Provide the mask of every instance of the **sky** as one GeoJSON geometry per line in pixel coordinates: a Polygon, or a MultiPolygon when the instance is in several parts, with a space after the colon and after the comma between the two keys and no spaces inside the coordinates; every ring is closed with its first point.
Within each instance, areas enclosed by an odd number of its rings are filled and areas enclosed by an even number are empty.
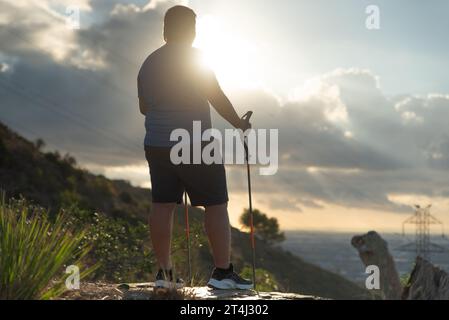
{"type": "MultiPolygon", "coordinates": [[[[112,178],[126,179],[139,186],[149,186],[149,178],[142,147],[144,132],[143,119],[138,112],[136,80],[139,67],[149,54],[163,44],[162,33],[163,15],[167,8],[180,3],[191,6],[197,13],[197,39],[194,45],[202,50],[228,96],[240,114],[252,108],[254,128],[279,129],[279,170],[275,176],[253,176],[254,205],[271,216],[277,217],[283,229],[342,231],[399,231],[404,218],[413,213],[411,205],[433,203],[432,213],[449,226],[449,125],[449,58],[449,44],[446,40],[449,25],[447,0],[434,0],[429,4],[419,0],[369,1],[350,0],[328,1],[320,0],[244,1],[192,0],[188,1],[158,0],[0,0],[0,120],[29,139],[44,138],[48,149],[71,153],[78,159],[79,165],[112,178]],[[368,29],[366,23],[369,4],[379,7],[379,29],[368,29]],[[69,6],[79,7],[79,29],[70,28],[66,14],[69,6]]],[[[239,215],[247,204],[245,168],[231,165],[227,169],[231,222],[237,226],[239,215]]],[[[214,124],[219,127],[225,124],[214,114],[214,124]]]]}

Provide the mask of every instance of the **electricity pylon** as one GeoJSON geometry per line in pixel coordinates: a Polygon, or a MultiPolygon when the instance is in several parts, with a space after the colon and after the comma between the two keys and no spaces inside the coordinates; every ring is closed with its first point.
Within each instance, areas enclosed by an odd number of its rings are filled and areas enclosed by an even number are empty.
{"type": "Polygon", "coordinates": [[[402,251],[416,252],[416,255],[430,261],[430,253],[438,253],[447,252],[447,249],[430,241],[430,233],[431,225],[437,225],[441,226],[442,233],[442,237],[444,237],[444,226],[442,222],[433,216],[430,212],[431,204],[423,208],[418,205],[415,205],[415,213],[404,221],[402,227],[403,236],[405,236],[405,226],[408,224],[415,224],[415,242],[410,243],[400,246],[398,249],[402,251]]]}

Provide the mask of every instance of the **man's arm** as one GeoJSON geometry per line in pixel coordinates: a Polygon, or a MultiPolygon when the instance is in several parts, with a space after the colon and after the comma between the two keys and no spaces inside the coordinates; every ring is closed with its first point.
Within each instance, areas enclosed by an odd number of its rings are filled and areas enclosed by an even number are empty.
{"type": "Polygon", "coordinates": [[[147,105],[145,105],[142,99],[139,99],[139,106],[140,112],[142,115],[146,115],[146,114],[148,110],[149,109],[147,105]]]}
{"type": "Polygon", "coordinates": [[[209,91],[208,96],[208,100],[219,114],[232,125],[236,128],[244,131],[252,126],[245,121],[244,121],[239,117],[231,103],[218,84],[217,82],[209,91]]]}

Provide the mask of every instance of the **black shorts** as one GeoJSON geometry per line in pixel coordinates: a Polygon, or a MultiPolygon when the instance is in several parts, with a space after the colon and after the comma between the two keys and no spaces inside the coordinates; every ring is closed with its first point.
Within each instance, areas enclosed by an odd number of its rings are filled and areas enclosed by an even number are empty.
{"type": "Polygon", "coordinates": [[[149,166],[152,188],[152,201],[155,203],[182,203],[183,194],[186,190],[192,206],[208,206],[224,204],[228,202],[228,198],[225,169],[223,164],[184,164],[174,165],[170,159],[170,147],[153,147],[145,146],[145,153],[149,166]]]}

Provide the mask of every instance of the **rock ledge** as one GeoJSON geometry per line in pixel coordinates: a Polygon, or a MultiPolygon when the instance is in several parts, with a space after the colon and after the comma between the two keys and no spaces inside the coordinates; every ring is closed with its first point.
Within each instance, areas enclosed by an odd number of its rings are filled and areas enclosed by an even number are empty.
{"type": "Polygon", "coordinates": [[[321,298],[317,297],[292,293],[270,292],[257,292],[250,290],[216,290],[206,287],[187,287],[181,290],[172,290],[163,292],[154,290],[154,283],[148,283],[109,284],[105,283],[82,283],[79,290],[70,291],[64,294],[60,299],[69,300],[321,300],[321,298]]]}

